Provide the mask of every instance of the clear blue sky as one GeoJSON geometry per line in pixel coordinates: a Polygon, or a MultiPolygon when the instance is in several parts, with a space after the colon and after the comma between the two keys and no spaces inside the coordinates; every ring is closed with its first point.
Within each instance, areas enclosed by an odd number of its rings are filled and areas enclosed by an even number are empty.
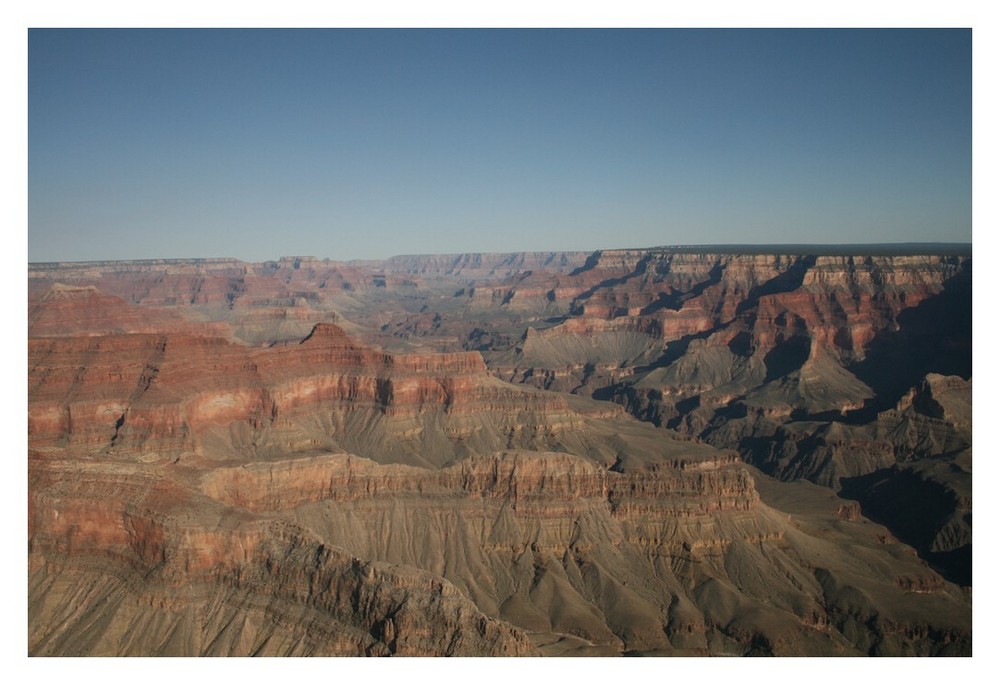
{"type": "Polygon", "coordinates": [[[30,30],[29,36],[29,261],[228,256],[255,261],[296,254],[342,259],[377,258],[406,253],[589,249],[670,244],[941,241],[971,242],[971,32],[966,30],[124,30],[30,30]]]}

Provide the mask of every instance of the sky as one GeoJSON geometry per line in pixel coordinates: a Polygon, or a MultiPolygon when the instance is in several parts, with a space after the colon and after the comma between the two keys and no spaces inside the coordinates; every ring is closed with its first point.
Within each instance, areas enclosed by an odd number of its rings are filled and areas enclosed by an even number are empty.
{"type": "Polygon", "coordinates": [[[261,261],[293,254],[356,260],[397,254],[593,249],[677,244],[786,243],[972,242],[972,33],[966,29],[810,30],[603,30],[153,30],[31,29],[28,35],[28,261],[216,257],[261,261]]]}

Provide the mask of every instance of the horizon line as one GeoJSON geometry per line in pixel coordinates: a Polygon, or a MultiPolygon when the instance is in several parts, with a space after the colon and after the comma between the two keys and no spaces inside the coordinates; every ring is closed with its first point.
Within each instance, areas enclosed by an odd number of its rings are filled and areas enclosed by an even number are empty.
{"type": "Polygon", "coordinates": [[[302,260],[352,264],[386,262],[397,259],[423,257],[458,257],[468,255],[519,255],[558,254],[639,251],[666,251],[699,253],[742,254],[784,254],[826,256],[919,256],[931,255],[954,256],[972,256],[973,242],[920,241],[914,242],[842,243],[730,243],[708,244],[677,244],[636,247],[603,248],[593,249],[485,251],[468,251],[449,253],[420,253],[396,254],[382,258],[363,258],[339,259],[309,255],[284,255],[275,259],[249,260],[232,257],[167,257],[88,260],[60,260],[28,261],[29,267],[34,266],[73,264],[136,263],[166,263],[197,262],[210,263],[239,262],[249,264],[302,260]]]}

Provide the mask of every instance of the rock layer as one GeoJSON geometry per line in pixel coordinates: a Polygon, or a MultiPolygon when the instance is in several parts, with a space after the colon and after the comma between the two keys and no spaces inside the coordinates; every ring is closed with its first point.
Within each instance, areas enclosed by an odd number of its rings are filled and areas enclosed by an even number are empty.
{"type": "Polygon", "coordinates": [[[942,577],[925,559],[970,586],[959,571],[971,549],[971,346],[966,347],[965,298],[971,291],[971,260],[959,254],[933,255],[751,253],[658,249],[567,253],[410,257],[346,264],[300,256],[256,265],[227,260],[31,265],[29,283],[29,646],[31,654],[970,654],[971,594],[942,577]]]}

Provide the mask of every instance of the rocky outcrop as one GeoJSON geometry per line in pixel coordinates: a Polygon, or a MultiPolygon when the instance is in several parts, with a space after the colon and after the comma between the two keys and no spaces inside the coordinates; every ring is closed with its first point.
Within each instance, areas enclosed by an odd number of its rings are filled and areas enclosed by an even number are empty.
{"type": "Polygon", "coordinates": [[[164,335],[129,335],[76,338],[42,338],[30,340],[29,433],[35,446],[126,452],[144,450],[177,456],[190,453],[220,459],[247,452],[271,455],[339,445],[380,459],[442,463],[463,449],[462,441],[487,442],[498,447],[529,440],[557,440],[559,434],[581,426],[582,418],[571,411],[563,398],[503,384],[488,375],[479,353],[395,355],[356,344],[336,325],[320,324],[300,343],[263,349],[249,348],[217,338],[164,335]],[[426,435],[417,417],[426,414],[436,416],[426,435]],[[431,439],[436,453],[422,457],[431,439]]]}
{"type": "Polygon", "coordinates": [[[256,265],[224,260],[32,265],[29,275],[29,645],[32,654],[827,654],[968,654],[971,650],[971,595],[961,566],[971,555],[971,317],[971,259],[960,254],[865,255],[665,249],[572,253],[423,257],[346,264],[301,256],[256,265]]]}
{"type": "Polygon", "coordinates": [[[29,568],[30,652],[35,655],[516,655],[537,653],[522,631],[484,615],[450,583],[437,576],[413,568],[360,560],[289,522],[257,519],[201,501],[177,484],[162,477],[125,468],[90,470],[82,480],[75,467],[40,460],[33,464],[29,568]]]}
{"type": "MultiPolygon", "coordinates": [[[[519,342],[481,350],[494,374],[505,380],[617,401],[638,418],[691,435],[719,447],[739,450],[745,459],[782,479],[806,478],[830,487],[919,458],[951,459],[971,445],[971,375],[971,258],[957,252],[888,254],[883,249],[855,256],[838,249],[816,254],[714,253],[710,250],[663,250],[598,251],[576,272],[551,277],[563,291],[579,288],[561,319],[548,318],[545,327],[528,327],[519,342]],[[930,398],[927,379],[959,389],[948,409],[930,398]]],[[[510,302],[516,297],[518,284],[511,282],[510,302]]]]}
{"type": "Polygon", "coordinates": [[[625,652],[668,654],[748,653],[762,648],[773,654],[962,653],[969,649],[966,598],[889,538],[882,527],[844,517],[837,497],[826,500],[793,484],[785,492],[757,494],[754,476],[733,460],[665,463],[636,473],[615,473],[573,455],[508,452],[467,460],[439,471],[379,463],[349,455],[330,455],[218,468],[159,462],[73,460],[41,452],[30,459],[29,542],[31,651],[35,654],[617,654],[625,652]]]}
{"type": "Polygon", "coordinates": [[[550,509],[561,514],[566,507],[578,515],[598,502],[613,514],[640,511],[664,520],[719,511],[748,511],[754,509],[758,499],[750,475],[737,467],[738,463],[732,456],[720,455],[714,461],[680,461],[633,473],[611,471],[575,456],[556,453],[502,453],[489,457],[475,457],[436,471],[398,465],[383,465],[348,454],[246,464],[237,467],[215,468],[201,479],[202,492],[215,499],[256,512],[288,509],[323,500],[352,502],[364,499],[420,496],[488,500],[509,504],[512,511],[536,514],[550,509]]]}

